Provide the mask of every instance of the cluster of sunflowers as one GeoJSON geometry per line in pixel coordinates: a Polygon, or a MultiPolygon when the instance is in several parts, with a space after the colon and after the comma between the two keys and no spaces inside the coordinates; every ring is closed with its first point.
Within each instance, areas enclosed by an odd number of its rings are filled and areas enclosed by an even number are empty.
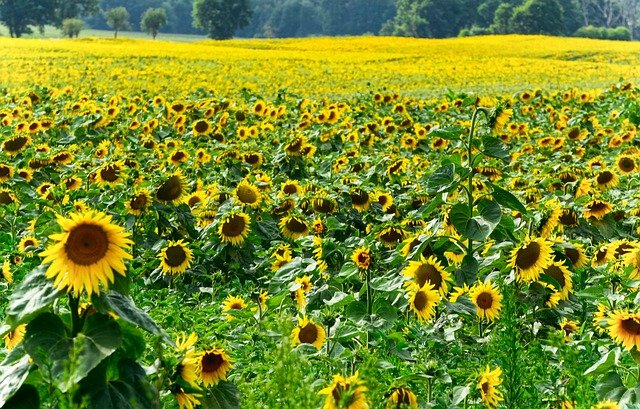
{"type": "MultiPolygon", "coordinates": [[[[343,101],[312,100],[284,94],[271,103],[252,95],[227,100],[202,90],[181,99],[147,94],[104,96],[77,93],[70,87],[59,89],[34,88],[28,95],[0,95],[0,230],[7,325],[2,328],[7,351],[18,348],[24,336],[25,352],[33,351],[41,320],[33,317],[44,310],[60,311],[50,300],[25,314],[14,312],[28,286],[40,270],[52,292],[68,293],[69,334],[75,336],[93,325],[91,307],[117,323],[126,319],[160,336],[164,332],[117,305],[121,293],[129,292],[137,304],[154,303],[152,289],[170,287],[172,297],[192,297],[211,287],[212,302],[200,306],[216,324],[208,330],[196,321],[199,308],[185,309],[184,331],[190,333],[189,324],[198,325],[200,337],[225,346],[196,351],[197,334],[165,340],[182,355],[166,382],[181,409],[204,404],[204,389],[226,380],[233,354],[236,365],[229,378],[252,393],[247,351],[227,349],[247,330],[261,343],[261,325],[285,318],[289,343],[314,359],[336,361],[314,371],[325,380],[337,368],[346,368],[326,387],[314,392],[325,397],[324,408],[418,407],[418,402],[432,404],[433,391],[448,397],[450,386],[408,379],[372,388],[373,379],[361,378],[356,366],[361,349],[394,356],[388,366],[400,374],[419,370],[419,357],[440,361],[458,392],[448,403],[497,407],[505,400],[513,406],[517,384],[502,375],[514,371],[500,348],[482,348],[514,329],[501,321],[505,314],[523,333],[516,343],[535,342],[551,351],[557,332],[566,347],[587,348],[589,364],[559,361],[553,372],[531,372],[532,382],[543,384],[548,376],[586,370],[602,351],[620,344],[634,356],[640,346],[640,313],[634,308],[640,270],[639,211],[637,127],[640,123],[639,89],[630,84],[619,84],[602,93],[529,91],[498,100],[459,94],[431,101],[381,92],[343,101]],[[487,123],[475,122],[475,107],[506,107],[487,123]],[[469,198],[471,216],[461,225],[458,209],[469,198]],[[475,125],[478,132],[467,147],[462,140],[475,125]],[[428,348],[451,346],[441,357],[428,348]],[[518,318],[523,305],[532,311],[518,318]]],[[[557,385],[552,396],[529,390],[530,397],[554,405],[608,408],[632,402],[622,391],[577,396],[574,376],[567,387],[557,385]]],[[[155,307],[149,314],[164,324],[176,312],[155,307]]],[[[598,379],[591,377],[584,383],[593,387],[598,379]]]]}

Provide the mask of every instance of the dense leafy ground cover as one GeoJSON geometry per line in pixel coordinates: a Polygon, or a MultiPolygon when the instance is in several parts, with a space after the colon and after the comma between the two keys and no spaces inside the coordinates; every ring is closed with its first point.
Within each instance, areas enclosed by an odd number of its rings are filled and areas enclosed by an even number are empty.
{"type": "MultiPolygon", "coordinates": [[[[627,80],[596,91],[554,86],[480,98],[469,91],[483,82],[457,83],[454,91],[441,95],[411,96],[426,88],[411,75],[394,77],[395,55],[419,43],[413,40],[321,39],[300,41],[175,44],[163,58],[159,43],[128,41],[1,42],[13,62],[0,101],[0,253],[3,258],[0,304],[4,311],[4,344],[0,352],[0,407],[155,407],[337,408],[430,407],[588,408],[633,407],[639,403],[637,349],[640,337],[637,289],[640,267],[637,127],[640,123],[639,89],[627,80]],[[280,93],[263,78],[284,78],[288,70],[255,71],[255,82],[247,82],[240,63],[277,64],[257,46],[291,55],[291,65],[316,74],[296,77],[280,93]],[[382,62],[343,67],[341,76],[323,76],[321,65],[338,71],[340,58],[364,55],[363,43],[389,54],[382,62]],[[188,50],[221,50],[228,47],[225,76],[187,58],[188,50]],[[363,73],[387,67],[390,91],[361,83],[363,73]],[[208,73],[217,85],[187,92],[208,73]],[[141,76],[133,76],[131,65],[146,55],[141,76]],[[321,50],[314,56],[300,52],[314,42],[321,50]],[[135,51],[141,56],[117,59],[111,54],[135,51]],[[248,85],[248,91],[233,90],[234,83],[248,85]],[[34,78],[24,75],[27,66],[34,68],[34,78]]],[[[562,40],[553,55],[588,54],[593,61],[574,64],[623,66],[630,56],[608,50],[609,63],[562,40]]],[[[580,79],[591,88],[606,80],[603,73],[580,79]]],[[[420,69],[420,59],[403,63],[403,70],[420,69]]],[[[543,43],[550,39],[514,37],[512,41],[543,43]]],[[[477,39],[472,50],[497,39],[477,39]]],[[[591,50],[607,43],[589,42],[591,50]]]]}

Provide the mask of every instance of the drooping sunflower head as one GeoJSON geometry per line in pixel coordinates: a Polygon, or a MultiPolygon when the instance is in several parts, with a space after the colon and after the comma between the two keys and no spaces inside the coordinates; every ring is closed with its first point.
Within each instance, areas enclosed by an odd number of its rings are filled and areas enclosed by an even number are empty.
{"type": "Polygon", "coordinates": [[[572,281],[572,276],[570,271],[565,264],[564,261],[552,261],[552,263],[547,267],[543,269],[542,276],[550,278],[560,287],[558,288],[554,287],[553,292],[555,296],[553,301],[560,301],[567,300],[573,288],[572,281]]]}
{"type": "Polygon", "coordinates": [[[403,408],[412,409],[418,409],[417,399],[416,395],[409,389],[405,387],[400,387],[394,389],[390,394],[388,398],[386,408],[389,409],[399,409],[403,408]]]}
{"type": "Polygon", "coordinates": [[[544,268],[548,267],[552,260],[551,253],[551,243],[541,237],[536,239],[528,238],[518,247],[512,251],[509,265],[515,269],[517,280],[527,282],[536,281],[544,268]]]}
{"type": "Polygon", "coordinates": [[[50,263],[46,272],[46,277],[54,280],[54,284],[59,288],[68,292],[72,292],[78,297],[83,290],[90,294],[99,292],[100,283],[106,289],[114,280],[114,271],[124,276],[125,272],[124,260],[133,258],[128,252],[132,243],[124,229],[112,223],[111,217],[101,212],[90,210],[86,212],[70,214],[69,219],[59,215],[57,221],[64,232],[50,235],[52,242],[45,251],[39,254],[43,257],[43,264],[50,263]]]}
{"type": "Polygon", "coordinates": [[[492,285],[491,281],[487,281],[486,283],[478,282],[470,289],[469,294],[472,301],[475,305],[477,309],[477,314],[481,319],[485,319],[489,321],[493,321],[499,316],[501,307],[502,296],[497,288],[492,285]]]}
{"type": "Polygon", "coordinates": [[[383,229],[378,232],[377,237],[384,246],[390,248],[394,248],[398,244],[402,242],[406,236],[406,232],[402,229],[398,227],[391,226],[383,229]]]}
{"type": "Polygon", "coordinates": [[[242,180],[237,186],[234,193],[236,198],[242,203],[249,206],[254,208],[259,206],[262,199],[261,194],[259,190],[256,186],[245,180],[242,180]]]}
{"type": "Polygon", "coordinates": [[[282,218],[279,223],[280,230],[283,236],[290,239],[295,240],[299,238],[303,237],[309,234],[309,227],[306,221],[302,217],[290,215],[282,218]]]}
{"type": "Polygon", "coordinates": [[[350,196],[352,205],[357,211],[361,212],[369,208],[371,203],[370,200],[370,194],[365,191],[361,189],[357,189],[350,193],[350,196]]]}
{"type": "Polygon", "coordinates": [[[359,373],[356,371],[354,375],[345,379],[342,375],[334,375],[332,383],[330,385],[318,392],[321,395],[326,395],[325,403],[322,409],[369,409],[365,394],[367,390],[362,381],[358,379],[359,373]]]}
{"type": "Polygon", "coordinates": [[[198,400],[203,396],[198,393],[189,393],[185,391],[182,387],[176,384],[171,388],[171,392],[175,397],[178,403],[180,409],[194,409],[202,403],[198,400]]]}
{"type": "Polygon", "coordinates": [[[176,241],[169,241],[165,247],[161,251],[158,256],[162,270],[166,274],[176,276],[185,272],[188,267],[189,269],[192,258],[192,252],[183,240],[176,241]]]}
{"type": "Polygon", "coordinates": [[[640,349],[640,313],[623,310],[618,310],[610,314],[607,322],[609,335],[614,341],[623,345],[625,349],[630,350],[634,348],[640,349]]]}
{"type": "Polygon", "coordinates": [[[582,245],[578,243],[568,244],[563,246],[564,254],[571,262],[574,268],[580,268],[587,264],[587,258],[584,249],[582,245]]]}
{"type": "Polygon", "coordinates": [[[584,217],[588,218],[592,217],[598,220],[603,219],[612,209],[612,205],[602,200],[594,199],[585,205],[584,213],[584,217]]]}
{"type": "Polygon", "coordinates": [[[220,238],[223,242],[230,243],[235,246],[241,245],[249,234],[251,219],[246,213],[240,212],[233,212],[221,219],[218,228],[218,233],[220,238]]]}
{"type": "Polygon", "coordinates": [[[200,376],[204,386],[215,385],[218,381],[227,379],[227,373],[233,366],[229,357],[223,349],[219,348],[212,348],[202,353],[200,360],[200,376]]]}
{"type": "Polygon", "coordinates": [[[31,143],[31,137],[26,134],[24,135],[20,135],[7,139],[2,143],[2,147],[4,152],[11,156],[15,156],[26,149],[31,143]]]}
{"type": "Polygon", "coordinates": [[[25,253],[31,250],[27,250],[33,248],[40,246],[39,245],[39,241],[34,237],[30,235],[28,235],[23,237],[20,241],[18,246],[19,250],[21,253],[25,253]]]}
{"type": "Polygon", "coordinates": [[[163,182],[158,188],[155,193],[155,198],[159,201],[165,203],[179,204],[186,193],[187,183],[186,179],[179,170],[163,182]]]}
{"type": "Polygon", "coordinates": [[[150,192],[146,189],[141,189],[134,194],[126,203],[126,205],[128,212],[134,215],[141,215],[146,212],[148,208],[151,203],[151,199],[150,192]]]}
{"type": "Polygon", "coordinates": [[[294,328],[291,334],[292,342],[293,346],[304,343],[313,345],[318,350],[320,350],[324,344],[326,339],[326,333],[323,327],[317,324],[306,317],[298,318],[298,326],[294,328]]]}
{"type": "Polygon", "coordinates": [[[636,161],[633,156],[627,155],[621,155],[617,157],[616,162],[617,168],[621,173],[626,174],[631,174],[637,170],[637,166],[636,161]]]}
{"type": "Polygon", "coordinates": [[[594,184],[601,190],[607,190],[613,187],[617,186],[618,182],[619,182],[619,178],[616,173],[608,169],[603,169],[597,173],[594,179],[594,184]]]}
{"type": "Polygon", "coordinates": [[[492,371],[488,365],[487,365],[485,370],[480,374],[477,386],[480,392],[483,403],[489,408],[497,408],[500,401],[503,401],[502,393],[496,389],[501,383],[502,370],[499,367],[492,371]]]}

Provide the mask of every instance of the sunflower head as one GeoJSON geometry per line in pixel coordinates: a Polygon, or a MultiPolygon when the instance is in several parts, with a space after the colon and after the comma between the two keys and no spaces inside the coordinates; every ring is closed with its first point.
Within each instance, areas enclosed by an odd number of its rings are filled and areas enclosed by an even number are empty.
{"type": "Polygon", "coordinates": [[[179,240],[177,241],[169,241],[165,247],[161,251],[158,257],[160,260],[162,270],[165,274],[169,274],[175,276],[183,274],[190,265],[192,258],[192,252],[183,240],[179,240]]]}
{"type": "Polygon", "coordinates": [[[434,288],[432,284],[427,283],[420,287],[415,283],[408,287],[409,303],[409,309],[417,315],[419,321],[429,322],[434,317],[435,313],[435,308],[441,300],[440,294],[434,288]]]}
{"type": "Polygon", "coordinates": [[[470,297],[477,309],[477,314],[479,318],[491,321],[495,320],[499,316],[501,307],[502,296],[497,288],[492,285],[491,281],[487,281],[486,283],[479,282],[472,287],[469,292],[470,297]]]}
{"type": "Polygon", "coordinates": [[[398,409],[402,408],[411,409],[418,409],[417,399],[416,395],[409,389],[405,387],[400,387],[394,389],[390,394],[388,398],[386,408],[389,409],[398,409]]]}
{"type": "Polygon", "coordinates": [[[241,245],[249,233],[251,220],[249,216],[242,212],[233,212],[221,219],[218,228],[218,233],[220,238],[223,242],[230,243],[235,246],[241,245]]]}
{"type": "Polygon", "coordinates": [[[291,334],[292,342],[293,346],[304,343],[313,345],[318,350],[320,350],[324,344],[326,339],[326,333],[324,328],[306,317],[298,318],[298,326],[294,328],[291,334]]]}
{"type": "Polygon", "coordinates": [[[359,375],[357,371],[351,377],[345,378],[340,375],[334,375],[332,383],[318,393],[326,396],[324,407],[326,409],[368,409],[369,406],[366,400],[365,392],[368,390],[358,378],[359,375]]]}
{"type": "Polygon", "coordinates": [[[371,256],[370,249],[366,247],[360,247],[355,250],[352,254],[351,258],[358,268],[366,270],[370,267],[372,257],[371,256]]]}
{"type": "Polygon", "coordinates": [[[227,373],[232,367],[231,360],[224,350],[220,348],[212,348],[202,353],[200,357],[200,376],[204,386],[214,385],[221,380],[226,380],[227,373]]]}
{"type": "Polygon", "coordinates": [[[541,237],[536,239],[528,238],[518,247],[512,251],[509,265],[515,269],[517,280],[527,282],[536,281],[544,268],[548,267],[552,260],[551,253],[551,243],[541,237]]]}
{"type": "Polygon", "coordinates": [[[106,288],[114,281],[114,271],[124,276],[125,272],[124,260],[133,258],[128,252],[132,243],[123,228],[111,222],[111,217],[103,213],[90,210],[86,212],[71,214],[69,219],[59,215],[57,220],[63,232],[49,236],[52,242],[46,250],[40,254],[43,258],[43,264],[50,263],[46,272],[46,277],[54,279],[54,283],[58,288],[73,292],[78,297],[83,290],[90,294],[99,292],[99,283],[106,288]]]}
{"type": "Polygon", "coordinates": [[[623,310],[618,310],[609,314],[608,325],[608,330],[609,334],[614,341],[623,345],[625,349],[630,350],[634,348],[637,350],[640,349],[640,313],[623,310]]]}
{"type": "Polygon", "coordinates": [[[160,185],[156,191],[155,196],[158,201],[165,203],[179,204],[182,200],[182,198],[186,193],[187,183],[186,178],[178,171],[168,178],[160,185]]]}
{"type": "Polygon", "coordinates": [[[499,367],[492,371],[488,365],[487,365],[486,369],[480,373],[477,386],[480,392],[483,403],[489,408],[497,408],[500,401],[503,401],[502,393],[496,389],[501,383],[502,370],[499,367]]]}

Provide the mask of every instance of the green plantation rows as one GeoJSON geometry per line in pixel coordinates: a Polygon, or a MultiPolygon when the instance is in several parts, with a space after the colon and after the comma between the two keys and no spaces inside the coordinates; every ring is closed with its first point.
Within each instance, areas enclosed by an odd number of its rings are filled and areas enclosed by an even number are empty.
{"type": "Polygon", "coordinates": [[[0,292],[3,343],[0,353],[0,408],[152,408],[156,407],[350,409],[383,408],[632,408],[640,406],[640,302],[639,165],[640,88],[621,82],[600,93],[524,91],[510,97],[488,98],[452,93],[435,100],[411,98],[385,91],[339,100],[305,99],[282,92],[272,101],[247,93],[233,99],[220,98],[202,89],[178,100],[141,91],[137,96],[86,94],[35,87],[30,92],[0,95],[0,253],[3,265],[0,292]]]}

